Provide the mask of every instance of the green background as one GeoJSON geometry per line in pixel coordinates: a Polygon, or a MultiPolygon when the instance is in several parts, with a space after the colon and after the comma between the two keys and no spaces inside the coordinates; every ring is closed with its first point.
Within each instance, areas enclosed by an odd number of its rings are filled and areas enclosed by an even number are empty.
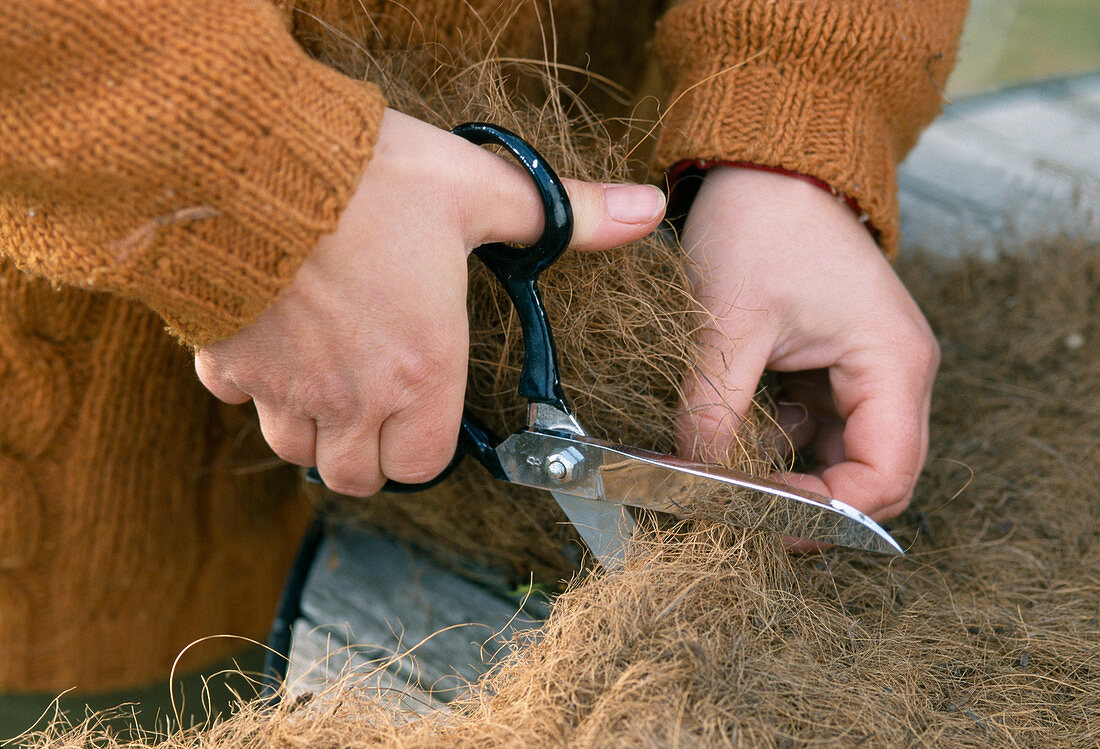
{"type": "Polygon", "coordinates": [[[1100,0],[971,0],[971,10],[961,44],[958,65],[948,84],[948,97],[957,97],[990,91],[1027,81],[1100,69],[1100,0]]]}

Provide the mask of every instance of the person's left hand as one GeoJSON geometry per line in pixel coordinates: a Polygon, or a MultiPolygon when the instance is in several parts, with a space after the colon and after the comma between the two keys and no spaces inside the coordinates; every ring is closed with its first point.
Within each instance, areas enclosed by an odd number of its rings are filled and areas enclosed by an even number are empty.
{"type": "Polygon", "coordinates": [[[881,520],[895,516],[907,506],[927,453],[931,389],[939,358],[937,343],[924,317],[865,228],[847,206],[823,190],[792,177],[749,169],[718,167],[709,172],[688,217],[683,244],[693,264],[696,291],[715,319],[714,328],[705,335],[696,372],[686,382],[686,408],[678,426],[681,453],[721,453],[735,438],[765,368],[781,374],[778,419],[796,449],[811,447],[817,464],[808,474],[788,474],[789,483],[839,499],[881,520]]]}

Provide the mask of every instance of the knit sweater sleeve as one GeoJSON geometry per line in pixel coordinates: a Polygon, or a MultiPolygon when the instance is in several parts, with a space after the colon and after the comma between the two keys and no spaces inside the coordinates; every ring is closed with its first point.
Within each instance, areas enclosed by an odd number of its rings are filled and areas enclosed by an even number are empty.
{"type": "Polygon", "coordinates": [[[878,240],[888,254],[895,253],[898,237],[896,166],[943,105],[943,87],[954,62],[957,40],[966,12],[966,0],[689,0],[670,11],[660,24],[657,41],[659,55],[674,89],[658,146],[658,166],[666,168],[685,160],[744,162],[811,175],[854,200],[867,215],[878,240]]]}
{"type": "Polygon", "coordinates": [[[319,237],[333,229],[370,156],[385,104],[376,87],[352,80],[313,61],[296,45],[275,8],[263,0],[86,0],[6,0],[0,10],[0,253],[26,271],[62,284],[139,299],[160,314],[179,338],[197,347],[232,334],[260,313],[289,281],[319,237]]]}

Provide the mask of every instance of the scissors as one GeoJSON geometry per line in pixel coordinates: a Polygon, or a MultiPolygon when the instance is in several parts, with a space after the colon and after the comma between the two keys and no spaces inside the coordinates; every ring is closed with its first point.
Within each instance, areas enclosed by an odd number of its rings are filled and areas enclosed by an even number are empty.
{"type": "MultiPolygon", "coordinates": [[[[483,244],[472,252],[496,275],[519,315],[525,354],[517,392],[528,401],[527,425],[502,440],[468,412],[463,417],[455,458],[437,478],[419,485],[387,481],[383,491],[406,492],[423,490],[439,483],[469,454],[499,480],[547,491],[554,497],[598,561],[610,572],[622,567],[637,524],[634,508],[683,517],[695,497],[721,491],[731,496],[723,520],[739,526],[765,528],[793,537],[885,554],[904,555],[895,540],[867,515],[838,500],[722,467],[700,463],[590,437],[578,421],[561,387],[553,332],[537,284],[539,274],[557,260],[569,243],[574,225],[571,207],[563,184],[536,150],[513,132],[487,123],[464,123],[451,131],[478,145],[496,144],[510,152],[533,180],[541,199],[546,224],[539,240],[526,249],[500,243],[483,244]]],[[[306,473],[310,481],[322,483],[314,467],[306,473]]]]}

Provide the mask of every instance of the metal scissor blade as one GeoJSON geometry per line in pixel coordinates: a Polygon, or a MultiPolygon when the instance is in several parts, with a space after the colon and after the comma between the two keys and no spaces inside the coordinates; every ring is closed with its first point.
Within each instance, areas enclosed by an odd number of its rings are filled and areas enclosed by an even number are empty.
{"type": "Polygon", "coordinates": [[[885,554],[902,555],[903,551],[887,532],[868,516],[843,502],[739,472],[579,435],[530,429],[520,431],[505,440],[496,451],[511,482],[599,501],[685,516],[689,507],[718,492],[722,492],[722,520],[739,526],[765,528],[789,536],[885,554]],[[544,468],[550,458],[571,454],[573,463],[567,479],[554,479],[544,468]]]}
{"type": "MultiPolygon", "coordinates": [[[[521,456],[506,448],[503,452],[498,448],[498,457],[506,457],[514,475],[518,461],[528,469],[534,468],[550,485],[539,486],[549,490],[585,543],[604,568],[610,572],[621,568],[624,562],[629,542],[637,528],[637,523],[629,509],[623,506],[553,491],[553,485],[561,481],[552,479],[549,469],[552,463],[557,462],[565,477],[571,475],[575,454],[567,450],[560,454],[550,453],[544,459],[530,454],[521,456]]],[[[534,402],[529,405],[528,421],[537,430],[549,430],[581,436],[586,435],[583,428],[572,414],[550,404],[534,402]]],[[[501,445],[516,442],[511,438],[501,445]]]]}
{"type": "Polygon", "coordinates": [[[625,560],[627,544],[637,527],[637,523],[626,506],[610,504],[603,501],[586,499],[559,492],[551,492],[583,540],[604,568],[610,572],[621,568],[625,560]]]}
{"type": "Polygon", "coordinates": [[[654,504],[663,504],[666,512],[682,516],[684,507],[693,500],[724,487],[735,487],[748,492],[731,492],[730,504],[725,507],[726,519],[739,525],[766,528],[788,536],[892,555],[905,555],[896,541],[870,517],[843,502],[797,488],[750,476],[742,472],[586,438],[578,438],[600,452],[602,457],[599,473],[602,485],[602,499],[631,506],[662,510],[654,504]]]}

